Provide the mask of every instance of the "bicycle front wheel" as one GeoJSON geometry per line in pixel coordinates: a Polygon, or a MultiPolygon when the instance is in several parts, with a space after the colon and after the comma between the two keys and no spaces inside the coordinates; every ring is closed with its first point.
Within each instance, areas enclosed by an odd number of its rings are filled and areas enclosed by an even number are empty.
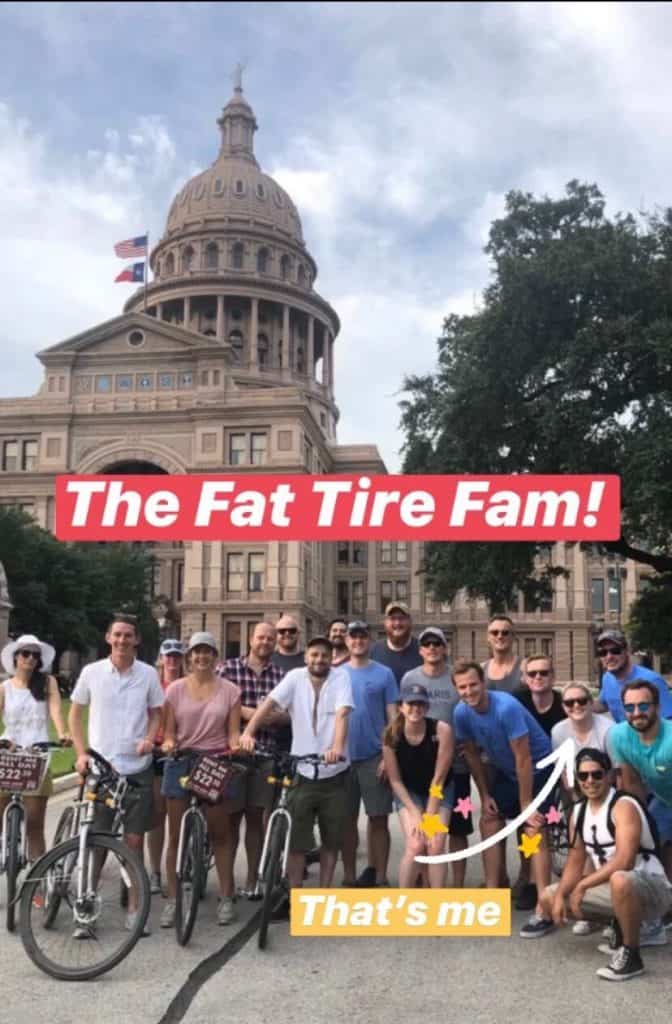
{"type": "Polygon", "coordinates": [[[284,816],[278,818],[273,822],[263,880],[263,897],[260,924],[258,935],[258,948],[262,950],[266,948],[268,928],[272,914],[279,901],[279,890],[282,874],[282,862],[287,830],[287,822],[284,816]]]}
{"type": "Polygon", "coordinates": [[[183,839],[176,874],[176,896],[175,919],[176,937],[179,945],[184,946],[188,943],[194,927],[198,911],[199,900],[206,881],[204,866],[205,829],[203,821],[199,813],[187,810],[184,822],[183,839]]]}
{"type": "Polygon", "coordinates": [[[92,979],[110,970],[129,954],[142,934],[149,913],[151,898],[148,878],[141,860],[136,853],[115,838],[105,834],[89,833],[84,854],[82,894],[78,894],[79,837],[73,838],[47,852],[33,867],[23,886],[20,904],[20,926],[22,942],[28,955],[41,970],[57,979],[78,981],[92,979]],[[45,928],[43,910],[34,905],[33,898],[51,875],[59,879],[59,905],[50,926],[45,928]],[[129,890],[130,899],[137,907],[137,912],[129,919],[125,910],[119,906],[119,878],[129,890]]]}
{"type": "Polygon", "coordinates": [[[7,830],[6,897],[6,927],[9,932],[13,932],[15,928],[16,898],[17,880],[21,865],[21,827],[23,816],[22,806],[15,804],[8,809],[6,823],[7,830]]]}

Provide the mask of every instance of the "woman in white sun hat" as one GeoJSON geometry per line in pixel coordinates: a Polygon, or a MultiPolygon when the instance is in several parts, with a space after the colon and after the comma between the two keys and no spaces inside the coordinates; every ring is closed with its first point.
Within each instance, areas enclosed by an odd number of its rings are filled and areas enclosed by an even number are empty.
{"type": "MultiPolygon", "coordinates": [[[[60,741],[66,743],[70,742],[62,718],[60,693],[56,680],[50,673],[55,653],[54,648],[33,635],[24,635],[5,645],[0,653],[0,663],[10,677],[0,684],[0,719],[5,728],[0,739],[8,740],[16,746],[28,747],[35,743],[48,741],[48,720],[50,716],[60,741]]],[[[47,771],[41,787],[37,792],[24,796],[29,854],[30,861],[36,859],[45,852],[44,824],[47,800],[53,789],[51,773],[47,771]]],[[[8,801],[8,795],[0,792],[0,816],[8,801]]]]}

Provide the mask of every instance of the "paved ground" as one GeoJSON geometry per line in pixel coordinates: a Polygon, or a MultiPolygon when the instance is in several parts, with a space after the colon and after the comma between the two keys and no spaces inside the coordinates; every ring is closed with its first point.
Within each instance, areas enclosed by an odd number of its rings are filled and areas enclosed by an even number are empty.
{"type": "MultiPolygon", "coordinates": [[[[231,1016],[241,1023],[306,1024],[347,1020],[349,1024],[397,1019],[458,1019],[467,1013],[472,1024],[498,1024],[516,1020],[554,1024],[576,1019],[635,1020],[635,1010],[651,1024],[668,1022],[672,945],[645,951],[647,975],[625,985],[608,984],[594,977],[605,958],[596,951],[599,937],[574,938],[568,931],[535,941],[520,940],[516,933],[525,916],[514,912],[514,935],[508,939],[377,938],[290,938],[286,924],[272,924],[267,951],[257,951],[253,917],[259,904],[240,903],[241,917],[235,926],[222,928],[214,924],[215,900],[211,876],[209,896],[203,905],[190,946],[183,950],[175,944],[173,932],[158,930],[161,899],[154,896],[152,914],[155,934],[140,942],[127,961],[94,983],[61,984],[40,973],[26,957],[19,937],[0,931],[1,1022],[24,1018],[28,1011],[31,1024],[66,1024],[83,1016],[96,1024],[178,1024],[210,1024],[231,1016]]],[[[50,802],[50,830],[68,796],[63,794],[50,802]]],[[[480,865],[476,859],[470,863],[467,884],[481,884],[480,865]]],[[[394,821],[392,865],[399,863],[400,837],[394,821]]],[[[0,907],[4,907],[4,884],[0,879],[0,907]]]]}

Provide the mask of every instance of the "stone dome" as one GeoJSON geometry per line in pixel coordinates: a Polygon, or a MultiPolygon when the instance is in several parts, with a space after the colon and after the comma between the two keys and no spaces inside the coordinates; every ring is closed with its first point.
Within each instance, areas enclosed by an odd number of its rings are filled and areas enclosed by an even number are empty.
{"type": "Polygon", "coordinates": [[[253,110],[242,95],[242,87],[238,83],[232,98],[223,110],[218,122],[222,137],[221,149],[217,158],[211,167],[192,178],[174,198],[169,211],[164,239],[202,223],[245,220],[267,228],[272,233],[278,233],[303,247],[304,243],[301,223],[297,208],[286,191],[260,169],[253,152],[253,135],[257,125],[253,110]]]}

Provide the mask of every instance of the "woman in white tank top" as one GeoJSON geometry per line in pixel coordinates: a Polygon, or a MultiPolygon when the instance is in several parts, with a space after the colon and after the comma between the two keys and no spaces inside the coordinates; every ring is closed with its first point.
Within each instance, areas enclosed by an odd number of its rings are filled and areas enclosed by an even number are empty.
{"type": "MultiPolygon", "coordinates": [[[[60,693],[55,678],[49,674],[55,653],[52,647],[31,635],[25,635],[6,645],[0,653],[0,662],[10,677],[0,684],[0,719],[4,727],[1,738],[21,747],[48,741],[48,721],[50,716],[60,740],[67,744],[69,739],[63,723],[60,693]]],[[[39,791],[24,796],[29,854],[30,860],[35,860],[45,852],[44,824],[47,800],[54,788],[49,770],[39,791]]],[[[0,792],[0,815],[4,812],[9,796],[0,792]]]]}

